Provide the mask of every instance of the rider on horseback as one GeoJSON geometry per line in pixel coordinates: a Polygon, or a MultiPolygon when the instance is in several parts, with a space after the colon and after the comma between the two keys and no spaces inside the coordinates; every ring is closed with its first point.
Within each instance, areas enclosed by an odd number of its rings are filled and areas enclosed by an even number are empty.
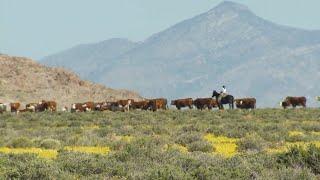
{"type": "Polygon", "coordinates": [[[233,96],[228,94],[225,86],[222,86],[222,90],[221,93],[218,93],[218,92],[214,90],[212,94],[212,98],[215,97],[217,101],[219,109],[223,109],[223,104],[229,104],[229,108],[232,109],[234,108],[234,98],[233,96]]]}
{"type": "Polygon", "coordinates": [[[220,92],[220,96],[218,97],[218,101],[220,101],[220,100],[228,95],[227,92],[225,85],[222,86],[222,91],[220,92]]]}

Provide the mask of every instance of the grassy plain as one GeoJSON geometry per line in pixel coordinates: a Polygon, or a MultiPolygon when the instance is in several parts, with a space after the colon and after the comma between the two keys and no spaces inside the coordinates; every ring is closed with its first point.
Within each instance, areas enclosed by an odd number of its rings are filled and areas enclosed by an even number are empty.
{"type": "Polygon", "coordinates": [[[222,111],[204,111],[192,110],[180,111],[172,110],[155,112],[135,111],[126,113],[118,112],[66,113],[29,113],[16,115],[8,113],[0,115],[0,177],[5,178],[46,179],[191,179],[320,179],[320,109],[291,109],[287,110],[273,109],[260,109],[252,111],[230,110],[222,111]]]}

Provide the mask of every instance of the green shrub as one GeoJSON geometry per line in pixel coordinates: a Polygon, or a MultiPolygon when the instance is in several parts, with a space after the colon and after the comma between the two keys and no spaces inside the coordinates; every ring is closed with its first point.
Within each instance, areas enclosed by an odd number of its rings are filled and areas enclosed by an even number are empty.
{"type": "Polygon", "coordinates": [[[59,168],[54,162],[45,160],[44,159],[40,159],[33,155],[29,155],[25,154],[26,155],[10,155],[0,156],[1,162],[0,166],[4,166],[5,168],[4,172],[0,172],[0,176],[2,174],[2,178],[7,179],[55,179],[60,176],[60,170],[59,168]]]}
{"type": "Polygon", "coordinates": [[[29,139],[25,137],[18,137],[20,138],[13,139],[7,146],[15,148],[24,148],[33,147],[34,145],[33,141],[32,141],[29,139]]]}
{"type": "Polygon", "coordinates": [[[298,180],[317,179],[315,175],[308,169],[294,168],[282,167],[278,169],[276,168],[268,169],[264,169],[258,177],[256,177],[256,179],[267,180],[282,179],[280,180],[298,180]]]}
{"type": "Polygon", "coordinates": [[[61,146],[60,141],[53,139],[45,139],[40,142],[40,147],[47,149],[59,149],[61,146]]]}
{"type": "Polygon", "coordinates": [[[192,179],[192,177],[184,172],[182,169],[176,167],[176,166],[169,165],[165,165],[163,166],[162,166],[154,168],[148,172],[147,171],[146,178],[147,179],[183,179],[192,179]]]}
{"type": "Polygon", "coordinates": [[[202,140],[198,141],[196,141],[191,143],[187,145],[188,151],[192,152],[196,151],[207,152],[211,152],[213,151],[213,147],[212,146],[209,142],[202,140]]]}
{"type": "Polygon", "coordinates": [[[302,167],[311,169],[313,173],[319,175],[320,173],[320,148],[318,148],[314,145],[310,145],[306,149],[297,146],[291,147],[289,151],[285,153],[281,154],[278,155],[278,163],[283,164],[290,167],[302,167]]]}
{"type": "Polygon", "coordinates": [[[196,133],[195,133],[185,132],[187,133],[180,134],[175,141],[175,142],[184,146],[187,146],[189,144],[193,143],[193,142],[202,140],[202,138],[200,134],[196,133]]]}
{"type": "Polygon", "coordinates": [[[67,171],[68,173],[77,174],[83,176],[88,176],[96,174],[100,174],[104,172],[106,168],[106,164],[103,156],[90,154],[82,153],[78,153],[60,152],[56,161],[59,163],[63,171],[67,171]]]}
{"type": "Polygon", "coordinates": [[[264,150],[266,146],[266,141],[257,134],[253,133],[254,134],[248,134],[243,138],[239,141],[237,142],[238,148],[238,150],[245,152],[247,151],[252,152],[260,152],[264,150]]]}

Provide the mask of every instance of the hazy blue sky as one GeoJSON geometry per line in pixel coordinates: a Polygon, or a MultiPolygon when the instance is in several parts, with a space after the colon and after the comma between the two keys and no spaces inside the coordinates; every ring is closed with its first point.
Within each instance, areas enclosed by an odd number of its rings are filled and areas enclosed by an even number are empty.
{"type": "MultiPolygon", "coordinates": [[[[149,36],[167,28],[185,19],[190,18],[211,9],[223,0],[116,0],[0,0],[0,53],[4,53],[12,55],[25,56],[38,59],[42,57],[68,48],[79,44],[86,43],[96,42],[116,37],[122,37],[137,41],[142,41],[149,36]]],[[[320,29],[320,0],[233,0],[236,2],[241,3],[246,5],[259,16],[277,23],[307,29],[320,29]]]]}

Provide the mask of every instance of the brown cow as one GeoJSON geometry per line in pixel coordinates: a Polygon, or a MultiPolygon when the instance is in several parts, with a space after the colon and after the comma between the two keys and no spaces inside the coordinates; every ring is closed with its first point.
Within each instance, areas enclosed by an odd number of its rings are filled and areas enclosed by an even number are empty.
{"type": "Polygon", "coordinates": [[[161,109],[166,110],[167,108],[167,99],[163,98],[159,98],[157,99],[153,99],[149,100],[148,106],[147,106],[148,108],[146,109],[149,109],[153,111],[158,111],[156,110],[161,109]]]}
{"type": "Polygon", "coordinates": [[[171,101],[171,105],[175,105],[178,110],[179,110],[184,107],[189,107],[189,109],[192,109],[193,107],[193,99],[191,98],[187,98],[185,99],[181,99],[173,100],[171,101]]]}
{"type": "Polygon", "coordinates": [[[195,100],[194,99],[193,103],[196,108],[202,110],[206,108],[208,108],[210,110],[213,108],[217,108],[218,106],[217,101],[215,99],[209,98],[199,98],[195,100]]]}
{"type": "Polygon", "coordinates": [[[47,111],[48,110],[52,112],[56,112],[57,110],[57,103],[54,101],[43,101],[45,100],[42,101],[47,111]]]}
{"type": "Polygon", "coordinates": [[[106,102],[102,102],[98,103],[94,103],[94,111],[102,111],[102,108],[105,103],[106,105],[106,102]]]}
{"type": "Polygon", "coordinates": [[[56,112],[57,108],[57,103],[54,101],[47,101],[43,100],[41,101],[40,101],[36,107],[36,112],[40,112],[47,111],[56,112]]]}
{"type": "Polygon", "coordinates": [[[94,108],[94,102],[86,102],[82,104],[82,106],[86,112],[89,111],[90,111],[94,110],[95,106],[94,108]]]}
{"type": "Polygon", "coordinates": [[[285,109],[290,106],[292,106],[294,108],[297,106],[301,106],[305,108],[306,108],[306,101],[307,103],[306,97],[293,97],[287,96],[289,97],[286,97],[284,101],[279,104],[285,109]]]}
{"type": "Polygon", "coordinates": [[[242,109],[255,109],[256,107],[256,99],[254,98],[243,98],[241,99],[236,99],[235,102],[237,108],[242,109]]]}
{"type": "Polygon", "coordinates": [[[120,100],[119,99],[118,104],[126,110],[129,111],[131,106],[131,104],[135,101],[132,99],[129,99],[125,100],[120,100]]]}
{"type": "Polygon", "coordinates": [[[84,103],[75,103],[71,105],[71,112],[86,112],[91,111],[95,109],[95,103],[93,102],[86,102],[84,103]]]}
{"type": "Polygon", "coordinates": [[[147,110],[148,108],[148,106],[149,100],[144,100],[142,101],[136,101],[132,102],[131,107],[133,108],[131,109],[136,109],[147,110]]]}
{"type": "Polygon", "coordinates": [[[10,103],[10,106],[11,112],[18,112],[18,111],[20,107],[20,103],[18,102],[14,102],[16,103],[10,103]]]}
{"type": "Polygon", "coordinates": [[[84,112],[85,110],[85,108],[84,108],[82,103],[73,103],[71,106],[71,112],[84,112]]]}

